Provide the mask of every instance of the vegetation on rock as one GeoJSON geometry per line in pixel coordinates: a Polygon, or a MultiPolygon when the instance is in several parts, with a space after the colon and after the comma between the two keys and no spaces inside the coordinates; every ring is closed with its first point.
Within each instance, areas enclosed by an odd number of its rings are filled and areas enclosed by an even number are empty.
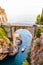
{"type": "Polygon", "coordinates": [[[42,14],[41,15],[39,14],[36,18],[36,24],[43,25],[43,11],[42,9],[42,14]]]}
{"type": "Polygon", "coordinates": [[[0,38],[3,38],[5,35],[7,38],[7,34],[5,30],[5,29],[0,26],[0,38]]]}
{"type": "Polygon", "coordinates": [[[23,61],[23,65],[30,65],[27,60],[24,62],[23,61]]]}
{"type": "Polygon", "coordinates": [[[40,37],[41,29],[39,27],[38,30],[36,32],[36,37],[40,37]]]}
{"type": "Polygon", "coordinates": [[[40,37],[40,33],[43,32],[43,27],[39,27],[36,32],[36,38],[39,38],[40,37]]]}
{"type": "Polygon", "coordinates": [[[26,61],[22,63],[24,64],[22,65],[31,65],[31,61],[30,56],[31,53],[29,49],[29,52],[27,54],[26,61]]]}

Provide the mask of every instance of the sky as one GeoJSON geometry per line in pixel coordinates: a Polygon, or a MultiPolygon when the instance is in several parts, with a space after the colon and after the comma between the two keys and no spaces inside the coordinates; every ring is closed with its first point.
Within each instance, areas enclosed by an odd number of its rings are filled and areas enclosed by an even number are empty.
{"type": "Polygon", "coordinates": [[[0,6],[5,9],[8,19],[8,22],[15,23],[34,23],[36,19],[36,17],[39,13],[40,15],[43,7],[43,0],[0,0],[0,6]]]}

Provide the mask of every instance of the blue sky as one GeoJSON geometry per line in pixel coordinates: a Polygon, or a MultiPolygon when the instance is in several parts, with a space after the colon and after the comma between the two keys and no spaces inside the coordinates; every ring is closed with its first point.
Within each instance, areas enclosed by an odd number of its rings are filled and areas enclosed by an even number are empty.
{"type": "Polygon", "coordinates": [[[34,23],[36,16],[41,13],[43,6],[43,0],[0,0],[0,6],[5,9],[6,13],[7,13],[8,21],[12,23],[12,22],[15,23],[24,23],[22,22],[27,23],[34,23]]]}

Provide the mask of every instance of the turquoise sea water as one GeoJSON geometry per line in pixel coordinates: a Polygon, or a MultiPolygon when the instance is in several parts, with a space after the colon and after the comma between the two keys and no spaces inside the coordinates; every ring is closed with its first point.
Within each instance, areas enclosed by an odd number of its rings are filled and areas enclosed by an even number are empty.
{"type": "Polygon", "coordinates": [[[4,60],[0,61],[0,65],[22,65],[22,64],[26,59],[27,53],[29,50],[31,43],[32,37],[30,33],[29,31],[28,33],[28,31],[24,29],[25,30],[22,29],[20,29],[15,32],[19,33],[22,37],[22,43],[19,47],[19,53],[16,55],[12,57],[6,57],[4,60]],[[26,49],[22,54],[21,50],[24,45],[26,46],[26,49]]]}

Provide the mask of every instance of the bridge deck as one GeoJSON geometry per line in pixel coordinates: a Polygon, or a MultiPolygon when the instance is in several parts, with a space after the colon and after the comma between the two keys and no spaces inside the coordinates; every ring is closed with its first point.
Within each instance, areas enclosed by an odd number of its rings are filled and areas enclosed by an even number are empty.
{"type": "Polygon", "coordinates": [[[43,27],[43,25],[32,24],[28,24],[22,23],[23,24],[19,23],[0,23],[0,25],[9,26],[13,26],[11,27],[16,26],[30,26],[30,27],[34,26],[41,27],[39,26],[43,27]]]}
{"type": "Polygon", "coordinates": [[[34,26],[31,24],[25,24],[13,23],[1,23],[1,25],[8,26],[34,26]]]}

